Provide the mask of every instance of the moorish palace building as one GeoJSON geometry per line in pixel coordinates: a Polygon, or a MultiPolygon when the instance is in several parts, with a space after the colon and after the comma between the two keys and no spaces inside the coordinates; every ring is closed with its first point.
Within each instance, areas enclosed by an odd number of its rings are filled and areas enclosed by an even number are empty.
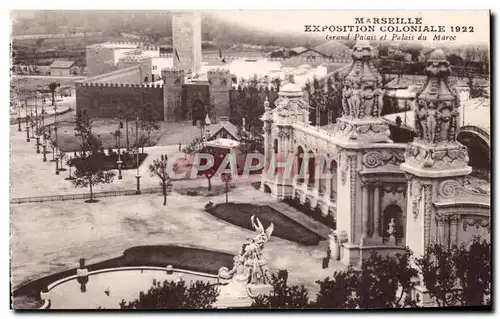
{"type": "MultiPolygon", "coordinates": [[[[160,47],[146,47],[139,43],[121,42],[108,42],[89,46],[86,50],[86,61],[89,78],[76,85],[76,110],[86,110],[91,117],[112,118],[120,116],[129,116],[133,118],[139,110],[145,109],[154,114],[159,120],[174,121],[195,120],[199,110],[205,108],[209,103],[214,106],[209,115],[212,123],[217,123],[220,118],[232,118],[231,113],[237,106],[237,97],[236,82],[241,79],[247,80],[254,75],[267,79],[278,78],[284,79],[288,74],[293,74],[296,82],[304,84],[309,79],[325,77],[327,68],[321,64],[322,58],[327,62],[333,62],[337,65],[347,65],[350,59],[350,51],[346,46],[338,44],[339,49],[335,58],[327,58],[312,50],[304,54],[302,65],[291,67],[270,59],[252,59],[225,57],[223,63],[219,56],[202,56],[200,13],[190,12],[174,12],[172,19],[173,53],[167,54],[160,53],[160,47]],[[311,66],[311,60],[315,61],[316,66],[311,66]]],[[[264,96],[273,102],[277,97],[277,92],[269,91],[264,96]]]]}

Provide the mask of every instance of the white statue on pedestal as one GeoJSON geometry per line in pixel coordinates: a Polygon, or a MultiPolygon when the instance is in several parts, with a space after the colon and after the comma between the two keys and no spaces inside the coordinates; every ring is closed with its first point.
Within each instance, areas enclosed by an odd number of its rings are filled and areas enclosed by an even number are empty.
{"type": "Polygon", "coordinates": [[[243,245],[242,249],[239,255],[234,258],[234,264],[232,269],[230,271],[228,268],[224,267],[219,270],[219,279],[226,280],[232,279],[235,281],[241,282],[245,281],[246,284],[261,285],[270,284],[270,275],[268,270],[267,263],[262,257],[262,253],[263,245],[269,240],[274,229],[274,224],[272,224],[265,230],[259,219],[252,215],[251,219],[252,225],[257,232],[256,236],[247,243],[243,245]]]}

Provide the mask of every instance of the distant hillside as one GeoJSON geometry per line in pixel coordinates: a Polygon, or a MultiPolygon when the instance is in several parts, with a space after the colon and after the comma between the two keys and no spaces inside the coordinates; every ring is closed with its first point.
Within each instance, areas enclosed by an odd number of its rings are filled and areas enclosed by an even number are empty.
{"type": "MultiPolygon", "coordinates": [[[[41,10],[37,11],[11,11],[12,35],[47,34],[102,31],[107,36],[120,36],[122,32],[138,34],[150,38],[154,43],[160,39],[172,36],[171,24],[172,18],[170,11],[134,11],[128,10],[120,11],[62,10],[58,11],[41,10]]],[[[258,31],[222,20],[207,12],[202,12],[202,40],[215,42],[220,45],[229,46],[240,43],[255,44],[262,45],[267,47],[276,46],[292,47],[301,45],[311,47],[322,42],[316,38],[306,35],[296,35],[273,33],[266,31],[258,31]]]]}

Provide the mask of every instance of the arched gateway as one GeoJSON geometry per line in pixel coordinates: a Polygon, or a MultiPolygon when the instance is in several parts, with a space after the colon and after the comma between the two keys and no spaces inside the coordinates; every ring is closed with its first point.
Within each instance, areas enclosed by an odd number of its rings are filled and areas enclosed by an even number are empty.
{"type": "Polygon", "coordinates": [[[456,119],[459,111],[455,92],[448,84],[449,64],[441,50],[434,51],[429,60],[427,81],[417,95],[417,138],[411,143],[392,143],[388,126],[380,117],[384,94],[381,77],[373,65],[374,50],[368,42],[358,42],[353,49],[353,63],[343,76],[342,104],[343,114],[333,128],[325,129],[309,125],[309,107],[299,86],[289,83],[281,87],[274,109],[269,107],[269,102],[265,102],[265,112],[263,116],[266,165],[262,175],[261,190],[268,190],[279,199],[294,198],[314,209],[320,209],[323,215],[332,214],[336,221],[336,227],[331,236],[332,257],[347,264],[358,264],[373,251],[381,253],[398,252],[407,244],[418,256],[432,242],[448,239],[455,245],[472,236],[458,226],[472,224],[472,220],[480,220],[479,225],[489,225],[489,196],[466,188],[463,178],[471,172],[467,162],[467,149],[456,141],[456,119]],[[433,83],[440,84],[436,90],[433,83]],[[447,116],[437,116],[439,112],[447,116]]]}

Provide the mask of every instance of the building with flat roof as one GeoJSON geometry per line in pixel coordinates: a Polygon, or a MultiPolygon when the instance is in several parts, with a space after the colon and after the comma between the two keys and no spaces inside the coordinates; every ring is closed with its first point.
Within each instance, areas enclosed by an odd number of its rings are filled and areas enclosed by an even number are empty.
{"type": "Polygon", "coordinates": [[[50,66],[50,74],[53,76],[71,76],[73,73],[75,69],[75,62],[73,61],[54,61],[50,66]]]}

